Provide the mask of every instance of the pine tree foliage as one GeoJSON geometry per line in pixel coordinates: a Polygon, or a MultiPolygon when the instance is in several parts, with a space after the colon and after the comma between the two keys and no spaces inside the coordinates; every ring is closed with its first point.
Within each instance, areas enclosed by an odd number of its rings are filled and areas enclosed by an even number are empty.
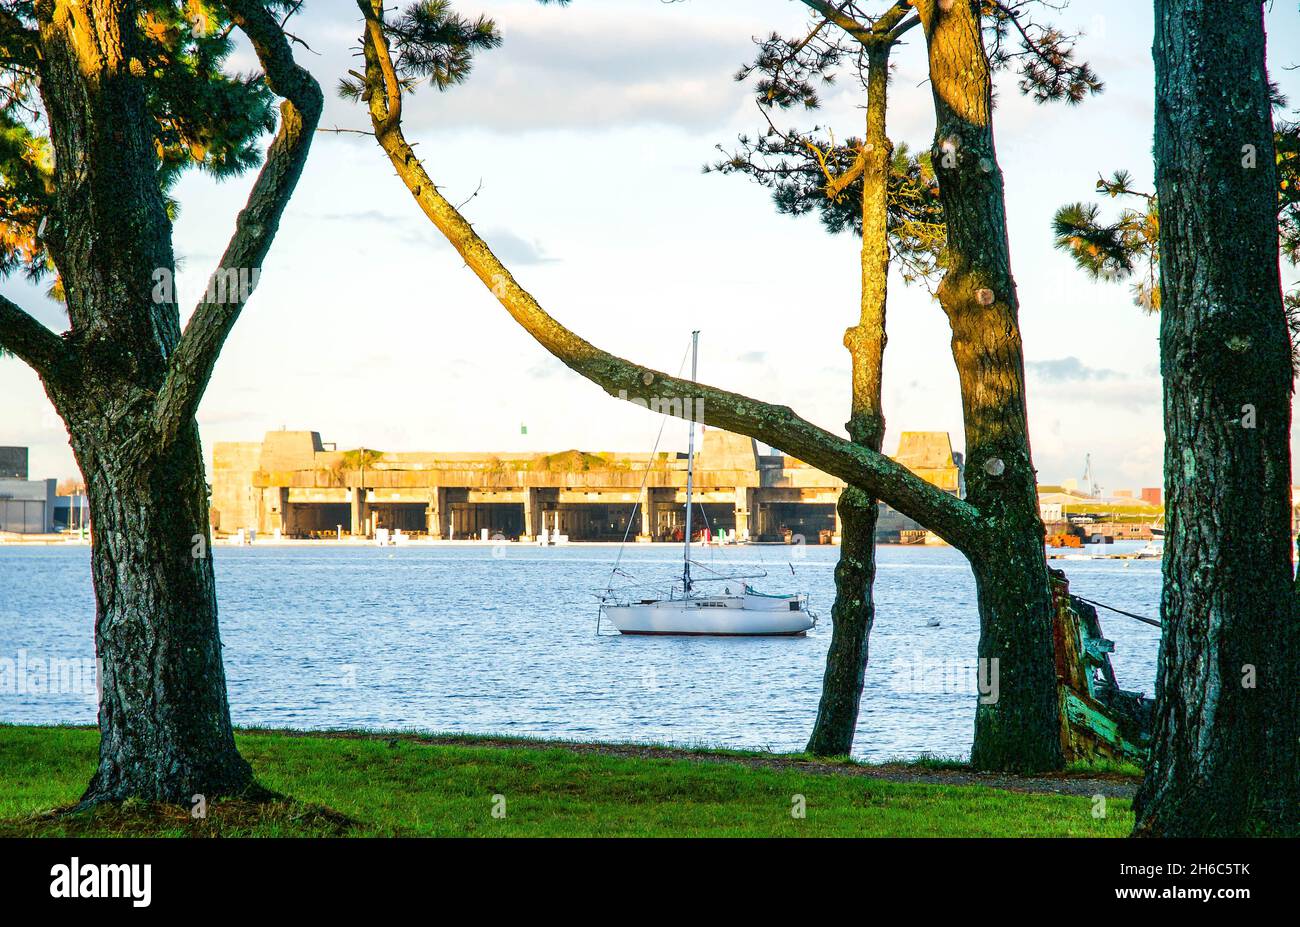
{"type": "Polygon", "coordinates": [[[981,0],[981,11],[987,32],[986,41],[990,63],[995,69],[1018,68],[1020,75],[1019,90],[1038,103],[1063,102],[1073,105],[1103,91],[1104,85],[1088,63],[1078,59],[1076,45],[1081,34],[1068,34],[1051,25],[1038,22],[1031,15],[1034,7],[1054,6],[1041,0],[981,0]]]}
{"type": "MultiPolygon", "coordinates": [[[[845,80],[858,83],[865,91],[868,74],[867,56],[863,44],[815,13],[806,36],[790,39],[775,32],[758,41],[754,60],[737,70],[736,81],[754,79],[754,99],[767,126],[756,135],[741,135],[733,152],[717,146],[725,157],[704,167],[705,173],[744,174],[769,190],[779,213],[797,216],[815,212],[828,232],[862,234],[862,178],[854,169],[863,152],[864,140],[854,134],[838,141],[833,131],[825,126],[779,129],[773,119],[776,111],[817,110],[823,105],[818,92],[845,80]]],[[[927,150],[916,152],[903,143],[892,149],[888,193],[887,238],[892,258],[907,283],[933,280],[942,267],[945,238],[938,186],[927,150]]],[[[836,10],[869,29],[874,23],[863,3],[836,4],[836,10]]]]}
{"type": "Polygon", "coordinates": [[[1094,280],[1117,281],[1140,275],[1133,285],[1134,302],[1148,312],[1159,312],[1160,297],[1157,279],[1159,226],[1157,201],[1155,195],[1135,190],[1128,171],[1117,171],[1111,178],[1099,177],[1096,186],[1098,192],[1110,198],[1139,202],[1140,208],[1124,208],[1112,223],[1103,221],[1099,204],[1078,202],[1062,206],[1053,217],[1054,244],[1056,248],[1070,254],[1080,268],[1094,280]]]}
{"type": "MultiPolygon", "coordinates": [[[[207,0],[144,0],[138,3],[137,32],[132,38],[133,75],[143,80],[153,122],[159,187],[168,192],[185,169],[195,166],[221,179],[240,174],[261,162],[259,139],[276,128],[275,99],[261,74],[229,72],[225,65],[234,48],[231,19],[221,3],[207,0]]],[[[37,78],[39,49],[31,36],[37,22],[33,0],[0,0],[0,277],[20,271],[34,281],[53,275],[54,267],[43,237],[54,194],[53,158],[49,135],[49,123],[37,78]]],[[[266,0],[265,6],[283,18],[295,12],[302,0],[266,0]]],[[[169,199],[169,212],[174,219],[178,205],[169,199]]],[[[50,295],[62,296],[56,279],[50,295]]]]}
{"type": "Polygon", "coordinates": [[[1275,127],[1275,144],[1279,185],[1279,227],[1280,245],[1283,256],[1294,266],[1300,265],[1300,121],[1280,120],[1275,127]]]}
{"type": "MultiPolygon", "coordinates": [[[[835,185],[835,179],[848,176],[864,142],[855,136],[838,142],[824,127],[816,126],[806,130],[772,130],[757,136],[740,135],[737,149],[704,169],[721,174],[745,174],[770,191],[777,212],[795,216],[816,213],[827,232],[862,235],[862,181],[859,175],[847,184],[835,185]]],[[[904,280],[909,283],[931,280],[942,268],[945,235],[938,187],[928,151],[915,152],[902,142],[893,150],[888,192],[888,240],[892,257],[898,264],[904,280]]]]}
{"type": "MultiPolygon", "coordinates": [[[[470,75],[475,53],[499,47],[502,39],[494,21],[482,15],[471,19],[456,13],[448,0],[419,0],[407,7],[391,20],[385,20],[385,30],[393,55],[393,63],[405,92],[412,92],[422,81],[444,91],[464,82],[470,75]]],[[[339,96],[354,101],[368,101],[364,77],[355,71],[339,83],[339,96]]]]}
{"type": "MultiPolygon", "coordinates": [[[[1156,195],[1135,190],[1128,171],[1117,171],[1109,178],[1098,178],[1096,192],[1109,198],[1138,202],[1139,208],[1124,208],[1110,223],[1103,219],[1101,207],[1095,203],[1074,202],[1059,207],[1053,218],[1054,246],[1072,256],[1077,266],[1093,280],[1118,281],[1136,278],[1132,286],[1133,302],[1149,314],[1160,311],[1161,297],[1158,279],[1159,253],[1159,211],[1156,195]]],[[[1280,255],[1293,267],[1300,266],[1300,121],[1276,120],[1274,133],[1278,179],[1278,214],[1280,255]]],[[[1287,293],[1284,299],[1293,336],[1293,361],[1300,376],[1300,288],[1287,293]]],[[[1287,101],[1274,90],[1274,104],[1277,109],[1285,107],[1287,101]]]]}

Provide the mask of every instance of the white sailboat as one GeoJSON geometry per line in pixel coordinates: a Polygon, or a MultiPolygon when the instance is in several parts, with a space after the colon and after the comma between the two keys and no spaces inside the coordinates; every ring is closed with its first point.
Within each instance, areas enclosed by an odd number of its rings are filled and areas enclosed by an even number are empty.
{"type": "MultiPolygon", "coordinates": [[[[757,591],[746,581],[757,576],[724,576],[715,574],[704,578],[693,578],[691,571],[692,511],[695,431],[693,418],[689,429],[683,568],[681,580],[672,585],[666,597],[625,598],[610,589],[601,595],[600,616],[608,618],[620,633],[632,635],[800,636],[816,625],[816,615],[810,611],[807,593],[768,594],[757,591]],[[696,587],[702,583],[721,583],[721,592],[703,592],[696,587]]],[[[692,333],[691,381],[695,381],[697,373],[698,335],[697,331],[692,333]]]]}

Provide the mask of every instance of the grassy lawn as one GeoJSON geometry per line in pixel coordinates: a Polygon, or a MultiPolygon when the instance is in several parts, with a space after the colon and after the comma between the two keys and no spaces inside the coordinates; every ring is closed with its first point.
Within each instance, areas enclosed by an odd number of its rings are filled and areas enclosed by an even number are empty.
{"type": "Polygon", "coordinates": [[[1129,801],[1109,798],[1106,818],[1095,819],[1090,797],[1023,793],[966,785],[936,785],[886,781],[860,776],[767,767],[726,762],[611,755],[540,745],[422,743],[412,738],[328,738],[258,731],[240,732],[237,743],[264,785],[295,800],[262,805],[239,802],[212,803],[205,820],[193,820],[185,810],[131,804],[84,815],[51,818],[40,813],[76,802],[94,768],[98,732],[76,728],[0,726],[0,836],[50,835],[423,836],[1124,836],[1133,827],[1129,801]],[[806,817],[792,816],[797,796],[804,796],[806,817]]]}

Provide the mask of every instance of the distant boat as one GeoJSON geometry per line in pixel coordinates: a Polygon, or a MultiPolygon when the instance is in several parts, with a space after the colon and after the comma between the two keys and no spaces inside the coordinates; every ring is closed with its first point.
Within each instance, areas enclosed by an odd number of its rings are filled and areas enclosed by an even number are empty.
{"type": "MultiPolygon", "coordinates": [[[[691,555],[695,422],[690,419],[685,517],[683,568],[681,580],[672,584],[666,598],[623,599],[611,589],[601,596],[600,615],[608,618],[621,633],[631,635],[730,636],[800,636],[816,625],[816,616],[809,610],[807,593],[767,594],[757,591],[744,580],[752,577],[715,575],[703,580],[692,578],[691,555]],[[695,588],[699,582],[725,583],[721,593],[701,593],[695,588]]],[[[698,333],[692,332],[691,382],[697,375],[698,333]]]]}
{"type": "MultiPolygon", "coordinates": [[[[1163,545],[1157,545],[1152,542],[1150,542],[1134,554],[1134,559],[1162,559],[1163,555],[1163,545]]],[[[1163,531],[1161,536],[1163,538],[1163,531]]]]}

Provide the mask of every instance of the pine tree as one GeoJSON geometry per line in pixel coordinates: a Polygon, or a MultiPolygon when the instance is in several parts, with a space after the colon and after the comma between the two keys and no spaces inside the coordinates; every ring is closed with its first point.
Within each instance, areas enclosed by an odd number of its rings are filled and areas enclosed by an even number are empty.
{"type": "MultiPolygon", "coordinates": [[[[927,155],[913,156],[904,145],[896,149],[886,133],[890,52],[919,21],[907,6],[895,4],[873,19],[859,4],[849,3],[832,10],[815,9],[809,31],[802,38],[786,39],[775,33],[759,43],[758,57],[736,75],[741,82],[758,73],[754,95],[767,129],[755,137],[741,136],[738,149],[705,170],[725,174],[745,174],[770,191],[777,211],[799,216],[816,210],[828,232],[855,232],[862,240],[860,265],[861,295],[857,322],[843,336],[851,361],[851,405],[846,429],[854,442],[879,454],[885,431],[881,394],[888,268],[892,259],[903,265],[906,279],[930,279],[942,256],[943,229],[938,190],[927,155]],[[777,129],[773,115],[798,107],[812,112],[821,106],[816,87],[832,84],[846,70],[867,95],[864,135],[839,141],[816,126],[808,131],[777,129]],[[845,28],[846,19],[852,19],[852,36],[845,28]]],[[[848,755],[853,745],[868,657],[869,634],[874,620],[875,530],[878,514],[878,501],[856,486],[848,485],[839,498],[840,551],[834,574],[836,590],[831,612],[832,630],[817,717],[806,749],[816,755],[848,755]]]]}
{"type": "Polygon", "coordinates": [[[1164,394],[1167,538],[1152,758],[1136,804],[1138,835],[1195,836],[1283,832],[1295,826],[1300,760],[1296,750],[1300,648],[1292,598],[1289,430],[1293,379],[1300,371],[1300,290],[1282,297],[1277,255],[1300,264],[1300,123],[1272,119],[1287,103],[1266,79],[1264,22],[1258,4],[1229,7],[1190,0],[1165,0],[1156,4],[1156,192],[1137,191],[1127,170],[1096,181],[1099,194],[1139,204],[1106,221],[1097,203],[1067,203],[1054,217],[1055,244],[1094,280],[1133,279],[1134,303],[1161,318],[1161,354],[1164,394]]]}
{"type": "MultiPolygon", "coordinates": [[[[1096,191],[1108,198],[1134,202],[1141,208],[1123,208],[1110,223],[1102,219],[1101,207],[1096,203],[1075,202],[1061,206],[1053,217],[1054,247],[1069,254],[1080,268],[1092,279],[1102,281],[1132,280],[1133,302],[1147,313],[1159,313],[1161,305],[1159,278],[1159,211],[1157,194],[1135,189],[1130,171],[1119,170],[1110,177],[1098,177],[1096,191]]],[[[1294,267],[1300,264],[1300,121],[1281,120],[1275,124],[1274,141],[1278,189],[1279,248],[1281,256],[1294,267]]],[[[1300,376],[1300,298],[1300,289],[1293,289],[1285,298],[1293,346],[1293,364],[1300,376]]],[[[1286,100],[1274,89],[1270,95],[1275,113],[1286,107],[1286,100]]]]}
{"type": "Polygon", "coordinates": [[[4,0],[0,5],[0,178],[0,271],[46,280],[67,309],[68,329],[58,336],[6,297],[0,297],[0,346],[34,368],[68,431],[88,492],[94,534],[91,558],[96,599],[95,640],[102,673],[99,763],[82,803],[131,798],[178,802],[258,791],[250,768],[235,748],[227,700],[211,557],[207,490],[195,412],[226,337],[249,296],[303,166],[322,106],[320,87],[294,60],[283,21],[301,5],[293,0],[120,0],[111,4],[76,0],[4,0]],[[182,331],[175,288],[172,222],[177,207],[167,193],[182,170],[195,167],[219,177],[245,172],[260,161],[259,139],[272,130],[274,137],[210,286],[182,331]],[[235,29],[248,38],[265,73],[242,75],[226,70],[235,29]]]}
{"type": "Polygon", "coordinates": [[[1160,210],[1161,359],[1164,399],[1167,533],[1153,741],[1146,777],[1135,801],[1136,835],[1203,836],[1293,832],[1300,821],[1300,636],[1292,559],[1290,442],[1293,374],[1279,263],[1279,168],[1266,63],[1263,10],[1259,3],[1223,4],[1202,0],[1156,0],[1154,54],[1156,80],[1155,167],[1160,210]]]}
{"type": "MultiPolygon", "coordinates": [[[[816,211],[831,233],[853,231],[862,238],[860,319],[844,336],[854,364],[852,415],[846,427],[855,440],[879,452],[884,429],[880,392],[885,334],[885,311],[889,266],[893,264],[907,283],[920,281],[932,287],[945,270],[946,237],[940,191],[930,151],[913,155],[906,145],[893,146],[885,131],[891,51],[921,19],[910,2],[884,3],[876,16],[870,4],[802,0],[813,13],[811,29],[798,39],[773,34],[761,42],[756,60],[736,76],[743,81],[757,72],[756,98],[767,128],[754,137],[741,136],[738,149],[708,169],[724,173],[744,173],[771,191],[777,211],[797,216],[816,211]],[[867,90],[866,139],[850,137],[837,144],[834,133],[818,126],[806,131],[778,129],[772,111],[820,108],[819,87],[832,86],[846,72],[867,90]]],[[[831,642],[817,723],[808,747],[812,753],[847,753],[853,739],[873,611],[875,501],[851,485],[841,497],[842,541],[831,642]]],[[[1041,103],[1060,100],[1076,103],[1103,87],[1088,65],[1075,60],[1074,38],[1031,18],[1034,2],[1009,4],[985,3],[981,12],[990,70],[1019,68],[1021,90],[1041,103]]]]}

